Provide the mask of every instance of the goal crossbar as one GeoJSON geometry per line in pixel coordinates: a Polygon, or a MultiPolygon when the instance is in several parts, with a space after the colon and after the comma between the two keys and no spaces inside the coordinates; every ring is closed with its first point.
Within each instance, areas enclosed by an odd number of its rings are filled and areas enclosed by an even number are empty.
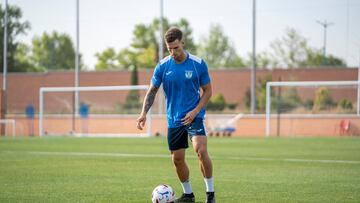
{"type": "Polygon", "coordinates": [[[283,86],[290,87],[311,87],[332,86],[337,86],[356,85],[357,87],[357,114],[359,117],[360,113],[360,81],[283,81],[279,82],[267,82],[266,85],[266,122],[265,126],[266,130],[265,133],[267,137],[270,136],[271,129],[270,124],[270,118],[271,114],[270,110],[271,106],[271,87],[280,87],[278,86],[285,87],[283,86]]]}

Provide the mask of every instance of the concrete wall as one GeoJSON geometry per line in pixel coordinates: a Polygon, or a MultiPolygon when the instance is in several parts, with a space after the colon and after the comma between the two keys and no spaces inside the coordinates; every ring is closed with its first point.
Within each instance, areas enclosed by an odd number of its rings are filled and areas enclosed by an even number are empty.
{"type": "MultiPolygon", "coordinates": [[[[360,135],[360,117],[354,116],[345,116],[305,117],[284,117],[279,120],[274,115],[271,121],[271,136],[323,136],[360,135]],[[340,124],[342,120],[346,120],[350,121],[350,125],[349,130],[341,130],[340,124]],[[280,125],[277,124],[280,120],[280,125]]],[[[84,125],[88,126],[86,130],[90,133],[95,134],[115,134],[126,133],[139,134],[146,133],[146,127],[143,132],[136,128],[136,120],[137,116],[118,116],[90,117],[86,124],[80,119],[75,119],[75,133],[81,133],[84,129],[84,125]]],[[[216,127],[232,126],[237,130],[231,136],[250,136],[265,137],[265,115],[260,115],[252,116],[246,115],[236,121],[232,124],[222,125],[226,123],[236,115],[208,115],[206,119],[206,124],[208,133],[216,127]]],[[[65,117],[52,117],[44,120],[44,130],[49,133],[61,135],[67,135],[71,134],[73,121],[71,116],[65,117]]],[[[37,118],[32,121],[20,116],[11,117],[16,120],[16,134],[22,136],[28,136],[33,131],[35,135],[39,134],[38,122],[37,118]]],[[[152,119],[152,135],[159,133],[163,135],[167,135],[167,130],[165,116],[160,116],[154,115],[152,119]]],[[[11,129],[8,127],[7,132],[11,129]]]]}
{"type": "MultiPolygon", "coordinates": [[[[38,112],[39,98],[39,91],[40,87],[54,87],[73,86],[74,82],[74,72],[50,72],[48,73],[12,73],[8,74],[8,92],[7,96],[8,118],[15,118],[17,122],[17,135],[28,135],[30,131],[28,126],[33,126],[34,134],[38,135],[38,122],[36,118],[33,124],[29,124],[23,115],[25,108],[28,104],[33,104],[38,112]]],[[[281,129],[273,128],[272,134],[287,134],[307,136],[312,135],[320,136],[339,135],[338,127],[341,120],[346,119],[351,120],[352,134],[358,134],[359,122],[358,118],[328,118],[309,119],[311,118],[288,119],[281,120],[281,129]]],[[[245,93],[249,88],[250,82],[250,70],[246,69],[244,70],[234,69],[232,70],[210,70],[214,95],[220,93],[224,95],[225,99],[229,102],[238,103],[238,108],[232,114],[243,112],[245,93]]],[[[328,81],[357,80],[358,70],[353,68],[329,68],[325,69],[297,69],[257,70],[257,79],[270,75],[276,82],[279,78],[283,81],[328,81]]],[[[96,86],[129,85],[130,77],[130,72],[126,71],[109,71],[107,72],[81,72],[80,77],[80,86],[96,86]]],[[[103,119],[90,118],[89,122],[90,130],[94,132],[109,133],[121,131],[125,130],[137,133],[135,126],[136,114],[131,117],[115,117],[103,119]]],[[[259,115],[254,117],[243,117],[235,124],[236,130],[235,135],[240,136],[264,136],[265,128],[265,121],[263,116],[259,115]]],[[[51,126],[52,130],[67,133],[71,129],[72,121],[59,119],[52,119],[51,126]]],[[[126,95],[115,94],[104,96],[95,96],[99,103],[97,105],[107,105],[119,101],[124,101],[126,95]]],[[[166,123],[163,117],[154,117],[153,126],[153,133],[158,132],[166,135],[166,123]]],[[[152,75],[152,70],[143,70],[139,72],[139,85],[148,84],[152,75]]],[[[341,98],[345,96],[353,101],[356,101],[356,93],[350,92],[345,94],[342,91],[337,97],[341,98]]],[[[47,102],[47,108],[58,108],[56,100],[49,99],[47,102]]],[[[211,128],[211,116],[209,115],[208,123],[211,128]]],[[[301,96],[306,97],[306,93],[300,92],[301,96]]],[[[77,126],[81,126],[79,121],[75,121],[77,126]]],[[[152,107],[157,108],[156,102],[152,107]]],[[[277,126],[274,122],[272,126],[277,126]]],[[[86,98],[85,93],[82,96],[86,98]]],[[[276,119],[272,119],[273,123],[276,119]]]]}
{"type": "MultiPolygon", "coordinates": [[[[8,96],[7,100],[8,112],[17,113],[23,113],[25,108],[29,104],[33,104],[38,110],[39,100],[39,87],[53,87],[74,86],[74,72],[50,72],[48,73],[12,73],[8,74],[8,96]]],[[[239,111],[243,111],[245,94],[250,86],[250,70],[232,69],[234,70],[210,70],[210,75],[212,79],[213,95],[220,93],[224,95],[226,101],[230,102],[237,103],[239,111]]],[[[282,69],[272,70],[257,70],[258,79],[270,74],[275,82],[281,78],[282,81],[322,81],[345,80],[357,80],[357,69],[351,68],[330,68],[326,69],[300,69],[286,70],[282,69]]],[[[107,72],[81,72],[80,77],[80,86],[99,86],[126,85],[130,85],[130,72],[126,71],[109,71],[107,72]]],[[[152,70],[143,70],[139,72],[139,85],[149,84],[152,74],[152,70]]],[[[98,97],[103,103],[124,100],[126,94],[122,95],[110,95],[105,98],[98,97]]],[[[51,106],[51,103],[56,104],[56,102],[48,102],[51,106]]],[[[0,87],[3,85],[0,82],[0,87]]]]}

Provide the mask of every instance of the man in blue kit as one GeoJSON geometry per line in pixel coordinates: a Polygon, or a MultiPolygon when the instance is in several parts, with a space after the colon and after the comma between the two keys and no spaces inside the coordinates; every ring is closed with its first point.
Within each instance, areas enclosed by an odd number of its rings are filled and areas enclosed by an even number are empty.
{"type": "Polygon", "coordinates": [[[161,60],[155,68],[150,87],[145,97],[142,111],[137,121],[137,128],[142,130],[145,125],[146,119],[146,115],[153,103],[157,92],[162,83],[165,94],[167,107],[168,145],[171,152],[172,160],[175,166],[178,177],[181,182],[184,194],[174,201],[177,203],[182,202],[196,202],[189,179],[189,169],[185,161],[185,151],[188,146],[188,136],[192,142],[193,147],[198,156],[200,168],[203,175],[206,188],[206,203],[215,203],[215,198],[212,171],[212,163],[207,150],[207,138],[204,123],[205,110],[204,108],[211,96],[212,90],[207,66],[204,60],[185,51],[184,48],[184,43],[181,30],[177,28],[170,28],[165,34],[165,42],[170,55],[161,60]],[[203,93],[200,96],[200,87],[203,93]]]}

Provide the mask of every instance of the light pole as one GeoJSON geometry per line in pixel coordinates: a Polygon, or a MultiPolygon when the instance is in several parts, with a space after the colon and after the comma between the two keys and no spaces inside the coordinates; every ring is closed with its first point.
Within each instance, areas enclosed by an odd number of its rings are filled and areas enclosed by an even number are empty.
{"type": "MultiPolygon", "coordinates": [[[[3,119],[4,119],[7,111],[7,42],[8,42],[7,38],[7,34],[8,14],[8,2],[9,1],[5,0],[5,4],[4,21],[4,28],[3,54],[3,83],[1,97],[1,107],[0,118],[3,119]]],[[[5,135],[5,125],[1,124],[0,134],[3,135],[5,135]]]]}
{"type": "MultiPolygon", "coordinates": [[[[79,87],[79,0],[76,0],[76,43],[75,62],[75,73],[74,86],[75,88],[79,87]]],[[[72,118],[72,132],[75,133],[76,131],[76,121],[75,123],[76,118],[79,113],[79,91],[76,89],[73,95],[74,95],[73,111],[72,118]]]]}
{"type": "MultiPolygon", "coordinates": [[[[160,0],[160,18],[159,35],[159,53],[158,51],[159,57],[158,61],[160,62],[163,58],[164,53],[163,52],[163,18],[163,0],[160,0]]],[[[160,92],[162,93],[160,97],[159,95],[159,108],[158,112],[159,114],[163,114],[164,104],[164,96],[163,88],[161,88],[160,92]]]]}
{"type": "MultiPolygon", "coordinates": [[[[76,46],[75,63],[75,87],[79,87],[79,0],[76,0],[76,46]]],[[[77,91],[75,91],[75,109],[76,115],[78,114],[79,106],[79,92],[77,91]]]]}
{"type": "Polygon", "coordinates": [[[3,50],[3,89],[3,93],[5,93],[7,88],[7,77],[6,79],[7,73],[7,36],[8,12],[8,0],[5,0],[5,5],[4,22],[4,27],[3,50]]]}
{"type": "Polygon", "coordinates": [[[252,46],[253,51],[252,52],[252,58],[251,77],[251,114],[254,114],[256,110],[256,0],[253,0],[253,18],[252,31],[253,35],[252,46]]]}
{"type": "Polygon", "coordinates": [[[160,0],[160,19],[159,36],[159,61],[162,60],[164,54],[163,51],[163,0],[160,0]]]}
{"type": "Polygon", "coordinates": [[[328,26],[330,26],[334,24],[335,23],[328,22],[325,20],[324,22],[318,21],[316,22],[319,23],[322,27],[323,25],[324,31],[324,40],[323,44],[324,42],[323,47],[323,65],[326,65],[326,48],[327,34],[327,30],[328,26]]]}
{"type": "Polygon", "coordinates": [[[357,95],[357,115],[360,116],[360,51],[359,53],[359,62],[358,66],[359,64],[358,69],[358,80],[357,95]]]}

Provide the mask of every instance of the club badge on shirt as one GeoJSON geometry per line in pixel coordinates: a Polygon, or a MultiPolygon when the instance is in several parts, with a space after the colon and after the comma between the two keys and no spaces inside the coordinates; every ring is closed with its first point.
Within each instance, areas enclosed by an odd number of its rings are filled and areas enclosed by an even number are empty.
{"type": "Polygon", "coordinates": [[[192,78],[192,75],[193,71],[185,71],[185,75],[187,79],[188,79],[192,78]]]}

